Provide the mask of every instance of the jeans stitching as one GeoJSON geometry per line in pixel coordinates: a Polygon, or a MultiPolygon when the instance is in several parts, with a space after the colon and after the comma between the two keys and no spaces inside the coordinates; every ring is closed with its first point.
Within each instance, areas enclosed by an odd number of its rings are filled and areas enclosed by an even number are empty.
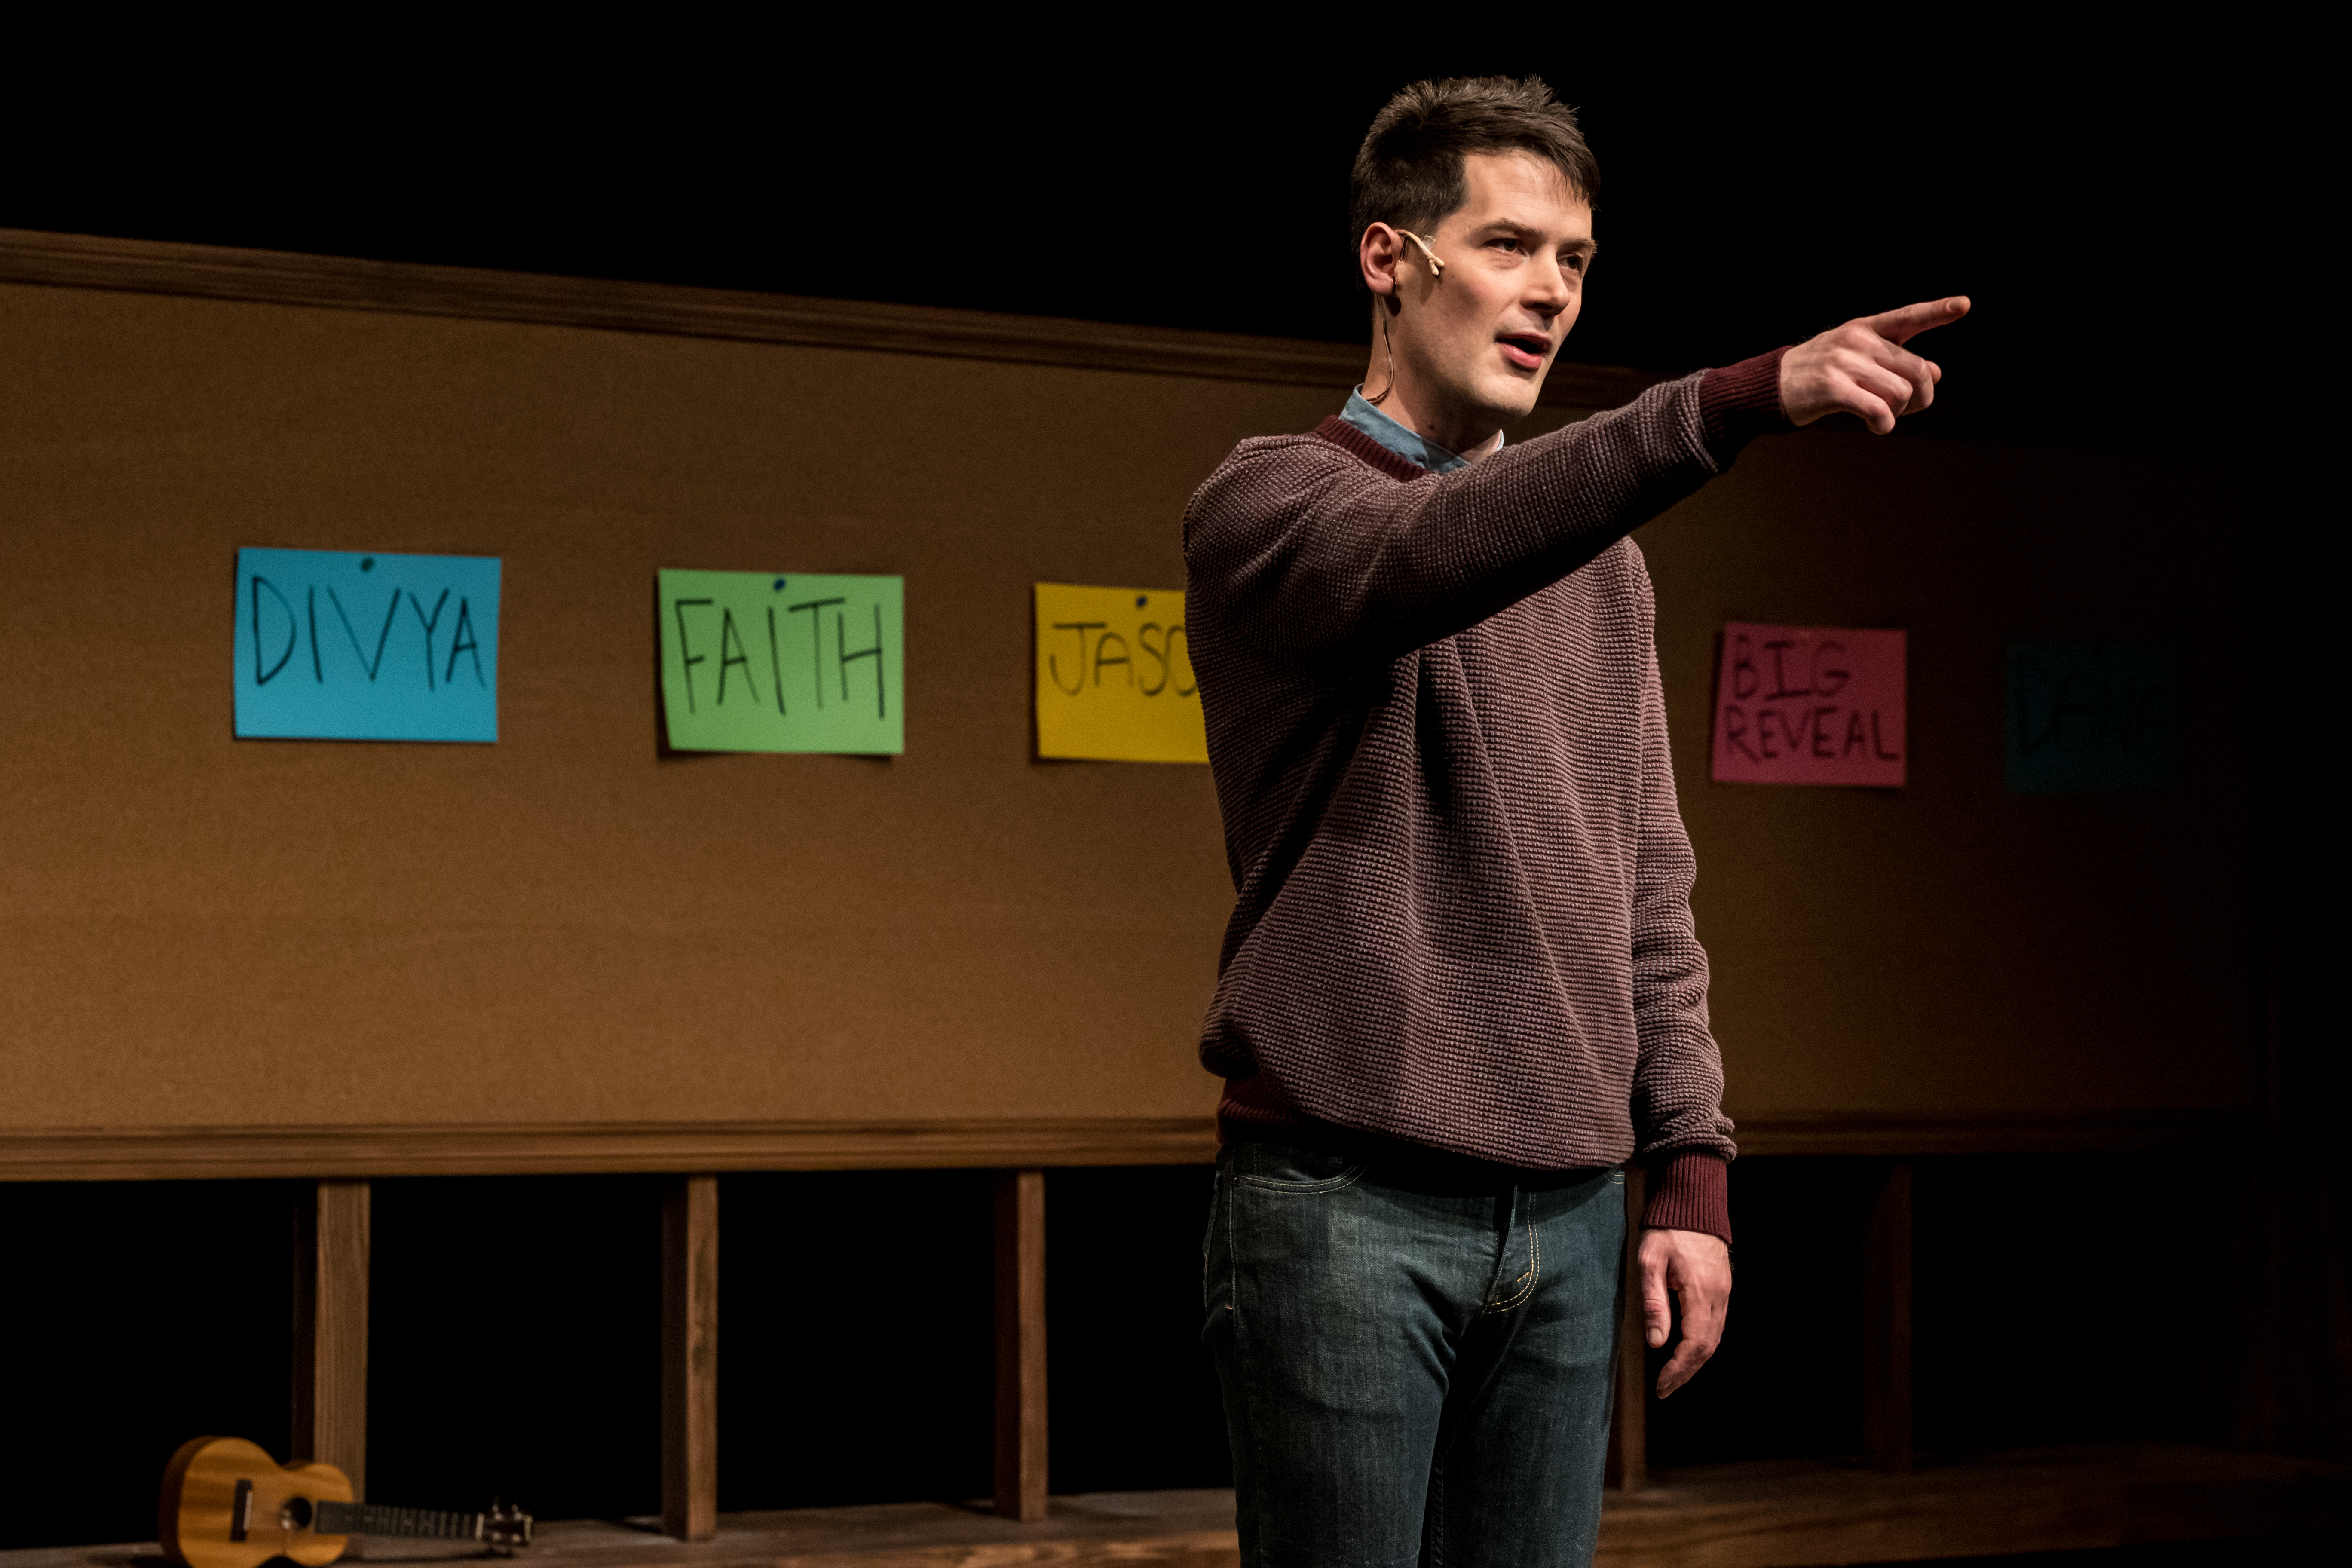
{"type": "MultiPolygon", "coordinates": [[[[1540,1239],[1533,1211],[1534,1207],[1531,1202],[1528,1206],[1527,1226],[1530,1251],[1530,1267],[1521,1278],[1524,1282],[1517,1293],[1503,1300],[1491,1302],[1484,1309],[1486,1315],[1507,1311],[1528,1300],[1540,1279],[1540,1239]]],[[[1514,1207],[1517,1205],[1519,1194],[1514,1193],[1514,1207]]]]}
{"type": "Polygon", "coordinates": [[[1218,1173],[1212,1173],[1212,1212],[1204,1230],[1202,1250],[1202,1307],[1204,1317],[1211,1308],[1211,1264],[1213,1247],[1213,1237],[1219,1216],[1220,1183],[1218,1173]]]}
{"type": "Polygon", "coordinates": [[[1347,1168],[1339,1175],[1314,1183],[1287,1183],[1236,1173],[1234,1178],[1237,1183],[1272,1193],[1310,1195],[1337,1191],[1353,1184],[1361,1179],[1369,1167],[1363,1163],[1347,1168]]]}
{"type": "Polygon", "coordinates": [[[1432,1468],[1428,1509],[1429,1518],[1424,1530],[1430,1568],[1441,1568],[1444,1561],[1444,1498],[1445,1467],[1442,1458],[1432,1468]]]}
{"type": "MultiPolygon", "coordinates": [[[[1241,1385],[1244,1417],[1238,1425],[1244,1439],[1251,1444],[1253,1451],[1246,1460],[1250,1469],[1249,1485],[1262,1485],[1262,1478],[1255,1476],[1255,1437],[1262,1422],[1255,1405],[1258,1381],[1252,1373],[1250,1350],[1238,1306],[1241,1269],[1238,1258],[1238,1207],[1235,1189],[1242,1178],[1237,1168],[1228,1170],[1223,1214],[1228,1235],[1227,1281],[1227,1331],[1231,1337],[1231,1353],[1241,1385]]],[[[1260,1549],[1242,1568],[1255,1568],[1265,1560],[1265,1543],[1262,1537],[1254,1543],[1260,1549]]],[[[1243,1468],[1244,1458],[1238,1451],[1234,1457],[1237,1472],[1243,1468]]],[[[1237,1473],[1237,1483],[1244,1479],[1237,1473]]]]}

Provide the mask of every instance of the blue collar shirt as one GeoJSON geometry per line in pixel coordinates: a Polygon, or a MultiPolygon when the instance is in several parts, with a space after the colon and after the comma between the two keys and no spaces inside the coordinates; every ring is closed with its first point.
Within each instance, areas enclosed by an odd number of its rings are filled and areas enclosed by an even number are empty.
{"type": "Polygon", "coordinates": [[[1363,396],[1360,384],[1350,395],[1339,418],[1389,449],[1434,474],[1444,474],[1469,466],[1470,459],[1430,441],[1389,416],[1363,396]]]}

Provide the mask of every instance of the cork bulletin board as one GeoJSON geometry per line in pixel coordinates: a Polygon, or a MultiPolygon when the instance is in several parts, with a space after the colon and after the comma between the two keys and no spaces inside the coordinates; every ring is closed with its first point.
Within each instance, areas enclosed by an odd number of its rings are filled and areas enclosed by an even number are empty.
{"type": "MultiPolygon", "coordinates": [[[[87,1130],[661,1127],[1066,1121],[1185,1128],[1202,1155],[1216,1088],[1192,1056],[1231,893],[1204,767],[1037,760],[1031,664],[1036,583],[1183,585],[1178,521],[1189,492],[1238,438],[1312,426],[1350,378],[1273,380],[99,288],[0,283],[0,573],[16,595],[5,622],[7,872],[0,892],[0,1139],[87,1130]],[[244,546],[498,558],[504,573],[495,745],[234,740],[228,673],[234,562],[244,546]],[[673,752],[664,744],[655,605],[662,568],[904,578],[904,753],[875,756],[673,752]]],[[[2177,549],[2229,503],[2206,479],[2152,460],[1815,432],[1759,444],[1732,475],[1641,534],[1659,589],[1661,650],[1735,1114],[2193,1109],[2245,1103],[2257,1017],[2241,765],[2221,751],[2190,754],[2170,794],[2038,800],[2002,791],[1999,662],[2004,637],[2161,633],[2188,625],[2202,574],[2177,549]],[[1715,630],[1735,619],[1906,627],[1912,650],[1909,782],[1899,791],[1769,789],[1706,782],[1715,630]]]]}

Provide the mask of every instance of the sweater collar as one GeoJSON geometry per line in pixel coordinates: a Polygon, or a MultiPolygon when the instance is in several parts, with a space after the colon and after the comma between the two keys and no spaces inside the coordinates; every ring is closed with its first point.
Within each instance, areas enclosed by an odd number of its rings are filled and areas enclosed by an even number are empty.
{"type": "Polygon", "coordinates": [[[1360,384],[1351,392],[1339,419],[1427,472],[1443,475],[1468,466],[1470,460],[1413,432],[1386,414],[1363,396],[1360,384]]]}

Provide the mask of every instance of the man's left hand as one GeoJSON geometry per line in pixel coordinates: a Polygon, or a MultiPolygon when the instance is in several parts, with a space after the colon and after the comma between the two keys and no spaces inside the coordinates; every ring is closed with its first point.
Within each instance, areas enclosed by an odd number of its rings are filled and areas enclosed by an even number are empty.
{"type": "Polygon", "coordinates": [[[1643,1231],[1637,1252],[1647,1345],[1654,1349],[1666,1345],[1672,1324],[1668,1291],[1679,1300],[1682,1334],[1677,1348],[1659,1374],[1656,1392],[1662,1400],[1686,1383],[1711,1356],[1721,1339],[1732,1282],[1728,1247],[1719,1237],[1701,1232],[1651,1228],[1643,1231]]]}

